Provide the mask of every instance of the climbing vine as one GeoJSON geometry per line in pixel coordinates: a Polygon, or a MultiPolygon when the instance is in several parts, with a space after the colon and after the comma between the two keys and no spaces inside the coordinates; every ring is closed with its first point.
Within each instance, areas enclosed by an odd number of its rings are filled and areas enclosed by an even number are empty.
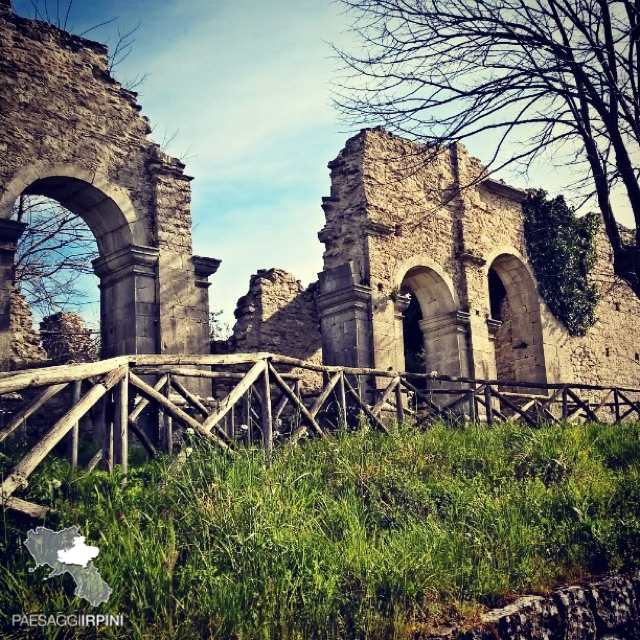
{"type": "Polygon", "coordinates": [[[525,237],[530,260],[538,282],[539,291],[554,315],[564,323],[571,335],[583,336],[596,320],[596,308],[598,301],[597,289],[589,279],[589,274],[596,262],[595,239],[599,224],[599,217],[593,213],[577,218],[573,209],[566,202],[562,195],[550,200],[544,190],[531,190],[523,204],[525,237]]]}

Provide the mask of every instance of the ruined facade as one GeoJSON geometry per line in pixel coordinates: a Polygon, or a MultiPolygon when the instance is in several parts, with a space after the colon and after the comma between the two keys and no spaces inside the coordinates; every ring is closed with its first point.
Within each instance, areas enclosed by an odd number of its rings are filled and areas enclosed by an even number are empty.
{"type": "MultiPolygon", "coordinates": [[[[373,128],[351,138],[331,166],[331,193],[323,203],[327,223],[318,236],[324,245],[324,266],[317,285],[305,291],[293,277],[278,270],[257,273],[239,307],[233,341],[237,351],[272,351],[318,362],[320,342],[324,363],[401,370],[405,369],[403,317],[411,296],[419,301],[427,372],[533,382],[568,381],[638,386],[640,382],[639,300],[613,275],[607,239],[600,235],[595,273],[601,296],[597,322],[583,338],[572,337],[541,300],[526,254],[521,203],[525,193],[483,175],[485,169],[458,144],[439,152],[373,128]]],[[[101,289],[102,357],[139,353],[195,353],[209,351],[207,277],[217,270],[220,261],[191,255],[190,179],[179,161],[167,156],[148,137],[150,129],[133,94],[109,75],[106,47],[45,24],[15,16],[8,0],[0,0],[0,363],[3,367],[17,347],[11,337],[12,277],[14,253],[25,224],[11,220],[13,205],[22,193],[55,199],[86,222],[96,238],[100,256],[93,264],[101,289]]]]}
{"type": "Polygon", "coordinates": [[[12,12],[9,0],[0,0],[0,363],[8,359],[10,348],[9,326],[13,256],[24,225],[10,219],[14,203],[22,193],[50,197],[81,217],[94,233],[100,254],[93,267],[100,280],[101,298],[102,355],[106,357],[128,353],[195,353],[208,351],[208,306],[207,277],[216,271],[220,261],[191,255],[190,178],[183,173],[184,164],[164,154],[148,137],[150,129],[147,119],[141,116],[136,94],[123,88],[108,73],[107,47],[72,35],[46,23],[20,18],[12,12]]]}
{"type": "MultiPolygon", "coordinates": [[[[251,277],[248,293],[238,300],[235,312],[236,321],[230,341],[231,350],[239,353],[265,351],[302,359],[318,364],[322,363],[322,345],[316,301],[317,285],[313,284],[305,289],[293,275],[281,269],[259,270],[251,277]]],[[[321,381],[318,376],[308,371],[296,370],[303,378],[303,385],[308,388],[318,386],[321,381]]]]}
{"type": "Polygon", "coordinates": [[[603,233],[597,238],[597,263],[593,272],[602,299],[597,308],[598,321],[584,337],[571,337],[562,323],[553,316],[540,296],[528,261],[524,235],[522,205],[525,193],[490,178],[483,178],[484,168],[459,144],[435,154],[425,146],[392,135],[381,129],[365,130],[350,140],[335,161],[331,162],[331,193],[323,203],[327,223],[318,236],[325,247],[318,300],[325,363],[404,370],[402,317],[410,296],[416,296],[421,307],[427,371],[487,379],[505,376],[511,380],[542,383],[566,381],[640,387],[640,302],[629,288],[614,277],[607,240],[603,233]],[[496,277],[502,292],[499,319],[491,315],[496,306],[496,277]]]}
{"type": "Polygon", "coordinates": [[[252,279],[250,294],[239,301],[236,350],[273,351],[307,359],[309,348],[294,339],[319,321],[324,364],[405,371],[403,318],[412,295],[419,301],[427,373],[538,383],[570,382],[640,387],[640,302],[629,288],[613,275],[609,243],[602,230],[596,239],[597,261],[593,273],[601,299],[597,309],[598,320],[585,337],[572,337],[539,296],[527,255],[522,208],[525,193],[493,179],[483,177],[484,167],[459,144],[436,154],[423,145],[397,137],[380,128],[366,130],[349,140],[337,159],[331,162],[331,194],[322,201],[327,223],[318,235],[324,246],[324,268],[314,289],[315,306],[293,307],[288,295],[271,295],[279,271],[261,272],[252,279]],[[267,314],[256,301],[264,292],[269,301],[267,314]],[[273,320],[287,317],[287,325],[273,320]],[[294,313],[300,326],[291,323],[294,313]]]}

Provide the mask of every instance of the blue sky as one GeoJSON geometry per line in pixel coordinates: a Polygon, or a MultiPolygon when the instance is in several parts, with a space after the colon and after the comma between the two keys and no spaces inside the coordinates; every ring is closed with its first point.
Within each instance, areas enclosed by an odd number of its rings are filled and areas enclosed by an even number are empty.
{"type": "MultiPolygon", "coordinates": [[[[114,73],[121,82],[144,72],[149,76],[138,90],[143,112],[155,127],[152,137],[158,142],[178,131],[167,152],[178,157],[188,156],[186,172],[195,178],[192,183],[192,207],[195,253],[222,259],[221,268],[211,280],[211,308],[225,310],[225,318],[231,325],[236,300],[247,291],[250,275],[262,268],[279,267],[294,273],[305,285],[314,280],[322,265],[322,248],[316,234],[324,224],[320,198],[329,194],[329,174],[326,163],[337,155],[350,134],[331,105],[330,90],[339,66],[327,42],[346,43],[349,23],[340,5],[330,0],[74,0],[68,25],[75,34],[114,17],[117,21],[90,32],[85,36],[114,46],[118,28],[126,32],[140,22],[131,54],[114,73]]],[[[534,180],[553,191],[552,182],[559,180],[549,168],[540,167],[534,180]]],[[[16,12],[33,17],[33,9],[29,0],[13,0],[16,12]]],[[[467,143],[471,154],[482,158],[482,144],[467,143]]],[[[56,0],[48,0],[51,10],[56,0]]]]}

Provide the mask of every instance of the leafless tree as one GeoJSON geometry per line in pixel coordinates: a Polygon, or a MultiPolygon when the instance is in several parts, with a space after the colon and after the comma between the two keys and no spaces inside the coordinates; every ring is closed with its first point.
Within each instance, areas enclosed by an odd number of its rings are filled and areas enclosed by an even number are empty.
{"type": "Polygon", "coordinates": [[[88,295],[83,277],[93,273],[91,261],[99,255],[94,236],[83,220],[54,201],[37,196],[21,196],[14,208],[14,218],[28,225],[19,242],[15,265],[15,283],[31,305],[45,315],[87,302],[88,295]]]}
{"type": "Polygon", "coordinates": [[[351,124],[383,124],[392,131],[432,143],[434,148],[481,134],[490,134],[495,141],[486,166],[492,171],[514,164],[525,171],[538,160],[570,165],[576,178],[571,187],[583,202],[596,199],[613,252],[614,271],[640,296],[640,189],[638,182],[640,155],[640,5],[637,0],[341,0],[353,17],[353,28],[361,46],[348,51],[337,49],[347,71],[336,93],[336,103],[351,124]],[[636,222],[635,244],[626,244],[614,217],[612,199],[614,189],[629,203],[636,222]]]}

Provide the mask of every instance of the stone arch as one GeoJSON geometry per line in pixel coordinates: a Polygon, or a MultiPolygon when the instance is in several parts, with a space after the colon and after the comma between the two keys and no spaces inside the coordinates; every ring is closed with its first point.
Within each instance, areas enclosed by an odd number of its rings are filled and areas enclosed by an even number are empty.
{"type": "Polygon", "coordinates": [[[542,383],[547,382],[547,378],[542,329],[540,303],[534,278],[521,256],[514,250],[501,250],[495,252],[487,262],[486,279],[488,298],[492,312],[490,323],[490,329],[495,349],[497,379],[542,383]]]}
{"type": "MultiPolygon", "coordinates": [[[[157,249],[134,244],[136,225],[135,213],[128,198],[103,181],[93,179],[86,170],[60,165],[36,171],[33,167],[23,169],[10,181],[0,204],[0,213],[5,219],[11,215],[14,196],[27,195],[42,196],[58,202],[85,222],[92,232],[98,247],[99,257],[93,264],[95,273],[100,279],[100,304],[102,357],[109,357],[125,353],[134,353],[143,348],[152,352],[157,350],[158,305],[155,281],[157,277],[157,249]],[[122,208],[104,191],[109,191],[123,204],[122,208]],[[140,295],[146,290],[146,296],[140,295]]],[[[14,223],[23,229],[27,225],[14,223]]]]}
{"type": "Polygon", "coordinates": [[[419,325],[423,336],[425,356],[426,372],[436,371],[440,375],[462,376],[467,374],[466,324],[465,314],[460,313],[455,292],[450,279],[445,277],[443,270],[429,260],[432,266],[416,265],[413,258],[412,264],[401,279],[400,290],[415,296],[419,304],[422,315],[419,325]]]}
{"type": "Polygon", "coordinates": [[[446,295],[450,296],[455,307],[458,308],[458,297],[452,279],[446,271],[435,261],[425,254],[420,254],[407,259],[397,266],[394,272],[393,283],[395,288],[400,289],[403,281],[409,272],[416,268],[426,269],[433,273],[433,277],[437,277],[441,281],[443,286],[447,289],[446,295]]]}
{"type": "Polygon", "coordinates": [[[110,253],[129,244],[150,245],[145,228],[137,215],[126,191],[82,167],[65,164],[44,165],[39,164],[20,168],[6,184],[0,202],[0,218],[10,218],[13,205],[21,194],[40,195],[56,200],[68,209],[82,218],[93,232],[101,254],[110,253]]]}

